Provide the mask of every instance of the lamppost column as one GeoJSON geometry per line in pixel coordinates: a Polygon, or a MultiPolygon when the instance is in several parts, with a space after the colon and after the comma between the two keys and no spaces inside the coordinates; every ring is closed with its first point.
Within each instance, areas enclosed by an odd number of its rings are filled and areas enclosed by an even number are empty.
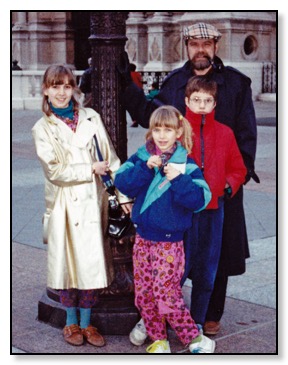
{"type": "Polygon", "coordinates": [[[117,73],[116,65],[120,63],[120,56],[124,49],[127,38],[126,35],[126,20],[128,17],[128,12],[118,11],[109,12],[108,10],[103,12],[91,12],[90,19],[90,35],[89,40],[91,45],[93,74],[92,75],[92,106],[101,116],[111,138],[117,154],[123,163],[127,158],[127,143],[126,120],[126,114],[125,110],[120,103],[121,86],[119,76],[117,73]]]}

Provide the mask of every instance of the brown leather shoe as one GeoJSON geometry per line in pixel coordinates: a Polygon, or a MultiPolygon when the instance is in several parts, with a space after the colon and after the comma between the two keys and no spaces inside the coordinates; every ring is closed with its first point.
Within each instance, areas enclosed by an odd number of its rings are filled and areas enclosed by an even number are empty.
{"type": "Polygon", "coordinates": [[[72,324],[72,325],[64,327],[63,332],[64,340],[70,344],[75,346],[79,346],[83,344],[83,336],[81,332],[81,330],[79,326],[75,324],[72,324]]]}
{"type": "Polygon", "coordinates": [[[101,347],[105,345],[105,341],[101,334],[98,332],[97,328],[96,328],[91,325],[90,325],[86,328],[82,329],[82,333],[84,337],[85,339],[86,337],[87,342],[97,347],[101,347]]]}
{"type": "Polygon", "coordinates": [[[206,321],[204,325],[203,331],[204,329],[204,334],[212,335],[216,335],[219,332],[220,328],[220,322],[214,321],[206,321]]]}

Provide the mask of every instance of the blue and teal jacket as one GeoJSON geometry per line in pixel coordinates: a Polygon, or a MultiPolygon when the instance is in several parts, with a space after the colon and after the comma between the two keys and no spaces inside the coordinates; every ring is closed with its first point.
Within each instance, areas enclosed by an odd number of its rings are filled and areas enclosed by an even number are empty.
{"type": "Polygon", "coordinates": [[[211,198],[211,193],[207,184],[204,179],[200,169],[196,164],[193,159],[187,157],[187,152],[178,141],[177,147],[174,153],[169,160],[168,163],[178,164],[185,168],[185,174],[181,174],[169,182],[161,168],[148,169],[147,161],[151,155],[147,150],[145,145],[139,148],[137,152],[130,157],[120,168],[116,174],[114,184],[123,193],[131,198],[135,198],[132,214],[132,220],[136,228],[137,233],[143,238],[154,241],[166,241],[173,242],[182,240],[184,233],[192,224],[192,218],[193,212],[205,209],[211,198]]]}

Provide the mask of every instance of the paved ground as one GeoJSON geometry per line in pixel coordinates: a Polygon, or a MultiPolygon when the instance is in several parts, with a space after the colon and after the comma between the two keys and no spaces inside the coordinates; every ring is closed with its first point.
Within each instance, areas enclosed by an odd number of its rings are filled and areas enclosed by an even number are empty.
{"type": "MultiPolygon", "coordinates": [[[[13,111],[12,116],[12,258],[12,315],[11,354],[42,354],[145,354],[145,346],[135,347],[130,344],[127,336],[107,336],[107,346],[97,349],[89,345],[78,347],[69,346],[62,339],[61,330],[37,321],[37,305],[46,288],[46,249],[42,242],[42,234],[41,219],[44,208],[43,174],[35,153],[30,130],[42,113],[34,111],[13,111]]],[[[256,170],[261,180],[261,185],[252,182],[245,186],[245,208],[251,256],[247,261],[247,270],[244,275],[230,278],[229,282],[227,302],[220,332],[215,338],[217,342],[216,354],[275,354],[277,350],[277,317],[276,256],[277,248],[276,233],[277,229],[276,222],[276,141],[277,135],[275,102],[255,102],[258,125],[258,146],[256,162],[256,170]]],[[[146,130],[140,127],[132,129],[128,120],[128,156],[132,153],[143,143],[146,130]]],[[[169,332],[171,348],[174,353],[181,351],[181,345],[173,333],[169,332]]],[[[190,283],[188,280],[183,289],[185,298],[189,298],[190,283]]]]}

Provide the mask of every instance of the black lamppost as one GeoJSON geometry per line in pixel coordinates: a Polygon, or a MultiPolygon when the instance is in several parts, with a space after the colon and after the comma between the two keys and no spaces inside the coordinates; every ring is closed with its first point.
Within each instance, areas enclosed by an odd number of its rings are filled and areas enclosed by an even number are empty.
{"type": "MultiPolygon", "coordinates": [[[[90,35],[89,40],[91,45],[92,57],[92,66],[94,70],[92,74],[92,107],[100,114],[113,143],[118,156],[123,163],[127,158],[127,137],[126,112],[120,102],[121,90],[120,78],[117,70],[117,66],[120,62],[120,56],[124,49],[127,38],[126,35],[126,21],[128,17],[128,12],[118,11],[90,12],[90,35]]],[[[103,322],[103,331],[112,334],[116,331],[120,334],[129,333],[132,328],[137,321],[138,314],[134,305],[133,273],[132,260],[132,249],[134,236],[126,237],[120,242],[114,239],[110,239],[113,257],[113,261],[115,274],[115,279],[112,284],[101,292],[100,301],[92,312],[92,321],[94,316],[99,329],[103,322]],[[108,330],[111,324],[111,331],[108,330]]]]}
{"type": "Polygon", "coordinates": [[[128,17],[128,12],[118,11],[104,11],[102,12],[91,12],[90,17],[90,35],[89,40],[91,45],[92,57],[92,66],[94,69],[92,76],[92,106],[101,116],[112,140],[113,144],[120,159],[123,163],[127,158],[127,143],[126,120],[125,109],[121,106],[119,97],[121,92],[121,87],[119,77],[117,73],[116,67],[120,62],[120,55],[124,50],[125,44],[127,39],[126,34],[126,20],[128,17]]]}

